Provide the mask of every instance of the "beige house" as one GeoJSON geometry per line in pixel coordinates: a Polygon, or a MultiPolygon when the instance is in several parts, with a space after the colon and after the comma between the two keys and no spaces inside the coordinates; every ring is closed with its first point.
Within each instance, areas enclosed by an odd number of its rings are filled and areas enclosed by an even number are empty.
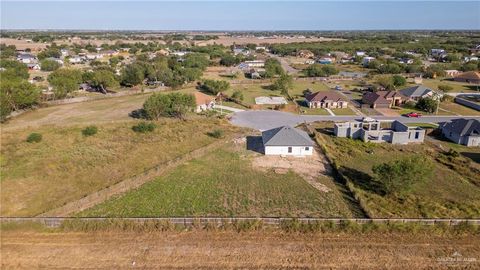
{"type": "Polygon", "coordinates": [[[306,97],[306,101],[309,108],[347,108],[348,106],[348,102],[339,94],[333,91],[321,91],[311,94],[306,97]]]}
{"type": "Polygon", "coordinates": [[[214,108],[215,104],[215,98],[205,94],[197,91],[193,94],[195,98],[196,106],[196,112],[199,113],[203,111],[210,110],[214,108]]]}

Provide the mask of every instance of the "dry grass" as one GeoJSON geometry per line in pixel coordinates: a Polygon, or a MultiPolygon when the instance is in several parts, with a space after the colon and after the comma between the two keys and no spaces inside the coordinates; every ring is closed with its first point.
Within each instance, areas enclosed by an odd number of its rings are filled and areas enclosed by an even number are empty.
{"type": "Polygon", "coordinates": [[[476,243],[480,241],[479,235],[459,236],[412,235],[408,233],[389,234],[375,233],[363,235],[344,233],[303,234],[259,231],[240,233],[229,231],[194,231],[185,232],[131,233],[50,233],[15,231],[3,232],[1,241],[2,259],[2,268],[8,269],[61,268],[87,268],[124,269],[134,267],[158,269],[325,269],[429,269],[466,268],[475,269],[480,267],[480,246],[476,243]],[[448,265],[440,260],[451,258],[454,252],[458,252],[461,260],[474,258],[474,262],[454,262],[448,265]]]}
{"type": "Polygon", "coordinates": [[[154,132],[146,134],[138,134],[130,130],[135,121],[100,125],[97,135],[85,138],[80,132],[86,125],[79,125],[67,127],[54,127],[47,126],[36,129],[25,129],[18,131],[2,132],[1,167],[2,172],[1,187],[1,207],[0,212],[2,216],[33,216],[82,197],[139,173],[154,166],[211,143],[216,139],[209,137],[206,133],[214,129],[223,129],[227,135],[235,129],[224,120],[201,118],[197,117],[187,121],[166,119],[157,123],[157,128],[154,132]],[[39,143],[28,143],[24,140],[31,131],[43,134],[43,140],[39,143]]]}

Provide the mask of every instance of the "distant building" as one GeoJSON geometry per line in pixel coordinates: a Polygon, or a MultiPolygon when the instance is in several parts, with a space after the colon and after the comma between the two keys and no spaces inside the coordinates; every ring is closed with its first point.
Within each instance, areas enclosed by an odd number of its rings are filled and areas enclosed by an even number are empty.
{"type": "Polygon", "coordinates": [[[464,72],[454,77],[454,81],[469,83],[476,84],[480,84],[480,72],[476,71],[467,71],[469,72],[464,72]]]}
{"type": "Polygon", "coordinates": [[[441,127],[442,133],[445,137],[454,142],[458,144],[469,146],[480,146],[480,121],[475,119],[456,119],[442,125],[441,127]]]}
{"type": "Polygon", "coordinates": [[[313,150],[314,142],[310,138],[307,133],[301,130],[294,128],[290,126],[283,126],[276,128],[272,129],[262,132],[262,139],[264,150],[265,155],[272,155],[305,156],[309,156],[313,154],[313,150]]]}
{"type": "Polygon", "coordinates": [[[318,61],[318,63],[323,64],[332,64],[335,60],[334,58],[326,57],[322,58],[321,57],[318,61]]]}
{"type": "Polygon", "coordinates": [[[251,61],[246,61],[239,64],[238,68],[244,71],[249,71],[253,68],[264,68],[265,64],[265,61],[261,60],[253,60],[251,61]]]}
{"type": "Polygon", "coordinates": [[[362,51],[357,51],[356,54],[356,56],[363,57],[361,56],[366,56],[366,52],[362,51]]]}
{"type": "Polygon", "coordinates": [[[363,78],[368,75],[366,74],[368,73],[358,72],[354,72],[340,71],[338,74],[338,76],[346,78],[363,78]]]}
{"type": "Polygon", "coordinates": [[[398,121],[380,121],[373,119],[365,119],[362,121],[357,121],[342,123],[336,123],[334,127],[334,135],[338,137],[346,137],[354,139],[360,139],[365,142],[374,142],[378,143],[385,142],[395,144],[422,143],[425,137],[425,130],[418,127],[409,127],[398,121]],[[389,124],[389,127],[384,127],[389,124]]]}
{"type": "Polygon", "coordinates": [[[193,95],[194,95],[196,104],[196,109],[194,110],[198,113],[204,111],[210,110],[214,108],[215,104],[215,98],[200,92],[196,91],[193,95]]]}
{"type": "Polygon", "coordinates": [[[233,53],[235,56],[240,54],[246,56],[250,55],[251,53],[249,49],[245,48],[233,48],[233,53]]]}
{"type": "Polygon", "coordinates": [[[446,51],[443,49],[431,49],[430,51],[430,55],[433,57],[438,58],[438,57],[442,57],[446,56],[446,51]]]}
{"type": "Polygon", "coordinates": [[[341,95],[336,92],[332,91],[320,91],[315,93],[308,95],[307,94],[306,101],[309,108],[347,108],[348,106],[348,102],[341,95]]]}
{"type": "Polygon", "coordinates": [[[306,58],[313,58],[315,57],[314,53],[310,52],[312,51],[306,50],[299,50],[296,54],[297,57],[306,58]]]}
{"type": "Polygon", "coordinates": [[[17,60],[25,64],[32,64],[38,62],[36,57],[33,55],[29,53],[22,53],[17,56],[17,60]]]}
{"type": "Polygon", "coordinates": [[[362,59],[362,64],[363,66],[367,66],[371,61],[375,60],[375,57],[374,57],[367,56],[362,59]]]}
{"type": "Polygon", "coordinates": [[[311,59],[307,59],[305,62],[305,64],[306,64],[310,65],[315,64],[315,60],[311,59]]]}
{"type": "Polygon", "coordinates": [[[456,70],[445,70],[446,75],[449,77],[454,77],[458,75],[459,73],[460,75],[460,71],[456,70]]]}
{"type": "Polygon", "coordinates": [[[406,97],[400,93],[395,91],[378,91],[376,92],[366,92],[362,97],[362,103],[368,105],[372,108],[390,108],[393,106],[399,106],[405,102],[406,97]]]}
{"type": "Polygon", "coordinates": [[[434,98],[437,93],[433,90],[425,86],[421,85],[417,85],[412,87],[406,88],[399,91],[400,93],[408,99],[412,101],[417,101],[422,98],[434,98]]]}

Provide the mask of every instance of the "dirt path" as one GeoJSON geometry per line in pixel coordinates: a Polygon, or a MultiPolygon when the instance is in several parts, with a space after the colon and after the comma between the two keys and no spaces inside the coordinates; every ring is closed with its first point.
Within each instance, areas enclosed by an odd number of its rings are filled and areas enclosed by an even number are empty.
{"type": "Polygon", "coordinates": [[[121,194],[135,188],[139,187],[145,183],[154,179],[172,170],[176,167],[192,159],[198,158],[223,145],[231,139],[223,139],[225,140],[218,141],[204,147],[192,151],[184,155],[152,168],[144,173],[122,181],[115,184],[107,188],[98,191],[78,200],[70,202],[63,206],[49,211],[38,216],[40,217],[66,217],[71,216],[75,213],[82,211],[101,203],[116,195],[121,194]]]}
{"type": "Polygon", "coordinates": [[[114,232],[106,233],[51,233],[9,231],[2,232],[1,247],[2,255],[1,268],[5,269],[70,268],[121,269],[139,268],[144,269],[314,269],[432,269],[462,268],[475,269],[480,268],[480,236],[439,237],[420,234],[373,234],[360,235],[340,233],[310,234],[290,234],[273,231],[266,231],[239,233],[228,231],[207,231],[139,233],[114,232]],[[457,262],[447,262],[451,259],[457,259],[457,262]]]}

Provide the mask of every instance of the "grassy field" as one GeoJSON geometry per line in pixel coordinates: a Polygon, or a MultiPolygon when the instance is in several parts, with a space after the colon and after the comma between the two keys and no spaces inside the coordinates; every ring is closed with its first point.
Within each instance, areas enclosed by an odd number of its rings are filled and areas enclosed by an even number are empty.
{"type": "Polygon", "coordinates": [[[450,102],[444,101],[445,102],[441,102],[440,107],[442,109],[447,110],[454,113],[459,115],[474,116],[478,116],[480,115],[480,111],[475,110],[465,106],[458,104],[454,102],[450,102]]]}
{"type": "Polygon", "coordinates": [[[134,217],[173,216],[315,216],[331,217],[351,216],[349,210],[337,191],[332,180],[325,176],[316,179],[331,189],[328,193],[318,191],[311,186],[300,176],[291,171],[285,174],[278,174],[271,171],[262,171],[252,168],[251,162],[252,152],[248,152],[241,147],[234,147],[230,146],[213,152],[201,158],[178,167],[171,173],[146,184],[137,190],[129,192],[123,196],[108,201],[81,213],[80,216],[134,217]]]}
{"type": "Polygon", "coordinates": [[[129,113],[142,107],[143,102],[149,97],[149,94],[128,96],[114,98],[108,98],[94,101],[84,102],[41,108],[33,111],[27,112],[10,120],[6,123],[1,125],[3,131],[48,125],[55,125],[59,126],[94,123],[103,123],[107,122],[131,120],[129,113]]]}
{"type": "Polygon", "coordinates": [[[423,79],[422,84],[432,89],[437,90],[439,85],[447,85],[452,87],[453,89],[448,92],[477,92],[477,87],[476,89],[475,85],[452,81],[451,80],[437,79],[423,79]]]}
{"type": "Polygon", "coordinates": [[[463,156],[454,161],[450,161],[435,148],[428,143],[411,145],[399,145],[365,143],[359,140],[354,140],[346,138],[336,138],[329,135],[321,134],[319,138],[326,149],[329,156],[334,159],[340,172],[346,175],[351,181],[353,190],[371,217],[403,217],[407,218],[422,217],[434,218],[471,217],[480,217],[480,188],[474,174],[473,168],[479,167],[477,163],[463,156]],[[433,176],[424,183],[417,183],[408,195],[400,197],[383,194],[381,184],[374,180],[372,169],[373,165],[402,158],[413,154],[419,154],[430,160],[435,164],[433,176]]]}
{"type": "Polygon", "coordinates": [[[215,129],[223,129],[227,135],[237,129],[223,120],[197,117],[186,121],[167,119],[157,122],[157,128],[153,133],[141,134],[133,132],[131,128],[135,121],[98,125],[98,134],[85,138],[80,131],[86,126],[80,125],[65,127],[55,127],[47,126],[16,131],[2,132],[1,145],[1,216],[32,216],[62,205],[139,173],[158,164],[165,162],[190,151],[209,144],[216,140],[205,134],[215,129]],[[43,134],[43,140],[38,143],[28,143],[24,140],[31,131],[43,134]]]}

